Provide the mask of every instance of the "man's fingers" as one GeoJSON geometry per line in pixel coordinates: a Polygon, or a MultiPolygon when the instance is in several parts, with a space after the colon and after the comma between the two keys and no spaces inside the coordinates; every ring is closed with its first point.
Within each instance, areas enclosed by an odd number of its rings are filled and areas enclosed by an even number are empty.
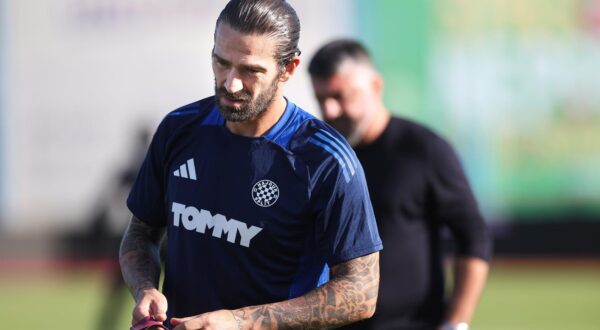
{"type": "Polygon", "coordinates": [[[140,301],[135,307],[132,314],[132,325],[139,321],[140,320],[150,315],[149,305],[148,303],[144,301],[140,301]]]}
{"type": "Polygon", "coordinates": [[[178,325],[190,319],[191,319],[191,317],[181,318],[177,318],[173,317],[172,319],[171,317],[170,323],[173,325],[178,325]]]}
{"type": "Polygon", "coordinates": [[[184,330],[189,328],[187,327],[190,327],[194,329],[200,329],[200,328],[197,323],[197,318],[198,317],[186,317],[184,318],[171,318],[170,323],[174,326],[173,330],[184,330]],[[195,324],[191,325],[189,321],[193,320],[191,319],[196,319],[195,321],[190,322],[195,324]]]}
{"type": "Polygon", "coordinates": [[[167,306],[166,301],[159,301],[153,300],[150,305],[150,310],[154,319],[162,322],[166,320],[167,318],[166,312],[167,310],[167,306]]]}
{"type": "Polygon", "coordinates": [[[136,305],[133,311],[132,316],[132,324],[134,324],[140,320],[144,319],[146,317],[150,317],[157,321],[164,322],[167,318],[166,314],[168,305],[166,299],[162,294],[157,292],[155,295],[151,293],[144,296],[136,305]]]}

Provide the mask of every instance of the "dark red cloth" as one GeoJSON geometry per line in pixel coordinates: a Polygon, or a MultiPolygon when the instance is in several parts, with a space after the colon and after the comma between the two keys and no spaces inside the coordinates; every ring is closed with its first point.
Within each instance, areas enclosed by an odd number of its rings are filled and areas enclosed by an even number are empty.
{"type": "Polygon", "coordinates": [[[132,330],[142,330],[147,329],[152,326],[158,326],[159,328],[167,330],[167,329],[162,323],[162,322],[154,320],[152,317],[149,316],[142,319],[135,324],[129,329],[132,330]]]}

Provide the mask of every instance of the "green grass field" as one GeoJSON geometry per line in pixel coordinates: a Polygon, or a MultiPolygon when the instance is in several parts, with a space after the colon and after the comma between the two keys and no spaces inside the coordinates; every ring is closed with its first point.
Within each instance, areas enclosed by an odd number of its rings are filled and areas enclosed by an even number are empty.
{"type": "MultiPolygon", "coordinates": [[[[567,263],[539,264],[521,263],[502,263],[493,265],[488,283],[472,325],[473,330],[532,330],[537,329],[550,330],[555,329],[600,330],[600,268],[596,262],[595,266],[567,263]]],[[[4,328],[13,330],[18,329],[49,329],[76,330],[97,329],[99,315],[108,293],[103,277],[97,272],[88,271],[66,272],[62,271],[44,272],[40,270],[31,271],[21,274],[0,274],[0,319],[4,328]]],[[[132,301],[125,292],[122,296],[125,300],[121,312],[114,316],[115,321],[113,330],[128,329],[132,301]]]]}
{"type": "Polygon", "coordinates": [[[538,329],[551,330],[555,329],[594,330],[600,330],[600,268],[597,264],[593,267],[563,263],[542,265],[538,264],[528,265],[494,265],[491,271],[487,286],[481,300],[471,329],[500,330],[529,330],[538,329]]]}

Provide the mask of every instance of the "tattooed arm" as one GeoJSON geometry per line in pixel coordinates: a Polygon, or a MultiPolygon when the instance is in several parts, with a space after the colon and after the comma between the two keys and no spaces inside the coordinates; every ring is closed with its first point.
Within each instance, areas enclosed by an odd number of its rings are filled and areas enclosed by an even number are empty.
{"type": "Polygon", "coordinates": [[[173,330],[186,329],[236,329],[240,330],[255,329],[331,329],[371,317],[375,311],[379,282],[379,252],[371,254],[344,262],[331,268],[331,278],[329,282],[320,287],[313,290],[302,296],[293,299],[275,303],[246,307],[231,311],[223,310],[203,314],[193,317],[180,319],[174,318],[171,323],[178,326],[173,330]]]}
{"type": "Polygon", "coordinates": [[[379,253],[378,252],[358,258],[331,267],[331,280],[324,285],[300,297],[283,302],[244,308],[234,311],[235,315],[243,319],[248,329],[324,329],[333,328],[371,317],[375,311],[379,282],[379,253]]]}
{"type": "Polygon", "coordinates": [[[151,227],[135,217],[132,217],[121,243],[119,255],[119,259],[122,272],[124,279],[132,294],[136,302],[136,305],[133,312],[133,323],[147,316],[152,316],[156,319],[162,321],[166,320],[167,300],[158,290],[158,286],[160,270],[159,243],[165,229],[151,227]]]}

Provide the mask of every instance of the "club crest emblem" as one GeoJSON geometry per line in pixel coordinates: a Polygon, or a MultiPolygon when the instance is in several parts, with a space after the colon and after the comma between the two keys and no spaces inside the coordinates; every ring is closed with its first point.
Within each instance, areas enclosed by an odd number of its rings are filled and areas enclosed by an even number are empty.
{"type": "Polygon", "coordinates": [[[254,201],[258,206],[265,207],[269,207],[273,205],[278,200],[279,194],[279,189],[277,185],[273,181],[267,180],[261,180],[254,184],[252,191],[252,197],[254,201]]]}

